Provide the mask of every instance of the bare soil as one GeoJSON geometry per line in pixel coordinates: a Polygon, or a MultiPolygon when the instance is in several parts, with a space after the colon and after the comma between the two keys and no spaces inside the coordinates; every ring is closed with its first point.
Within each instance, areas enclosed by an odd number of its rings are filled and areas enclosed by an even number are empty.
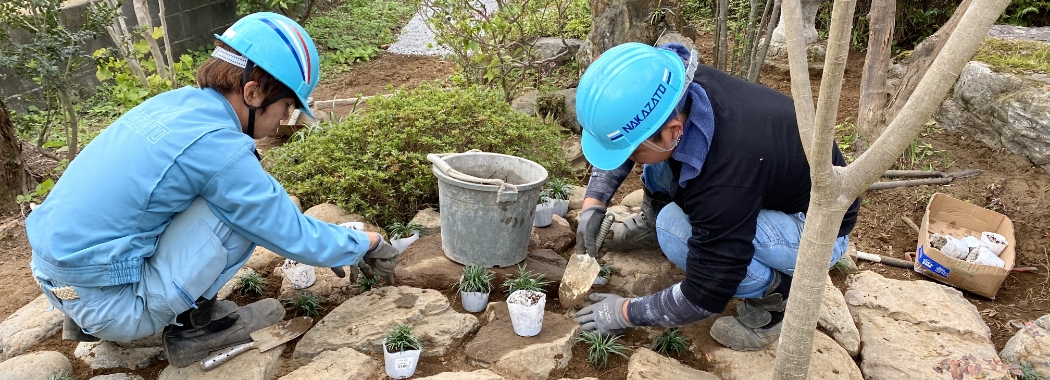
{"type": "MultiPolygon", "coordinates": [[[[1000,350],[1015,331],[1008,321],[1030,321],[1050,312],[1050,255],[1047,250],[1050,239],[1048,221],[1050,174],[1032,165],[1029,160],[1003,151],[990,149],[969,137],[933,128],[919,141],[929,143],[936,154],[933,169],[950,171],[971,168],[985,170],[980,176],[956,180],[951,185],[901,188],[866,193],[852,239],[858,250],[904,259],[904,253],[914,251],[917,235],[901,218],[906,218],[919,223],[931,194],[941,192],[1005,214],[1015,222],[1017,244],[1017,266],[1035,266],[1036,272],[1010,274],[995,300],[963,292],[976,307],[991,329],[994,346],[1000,350]]],[[[325,79],[314,96],[317,100],[389,93],[389,86],[416,86],[426,81],[446,79],[452,73],[452,64],[433,57],[413,57],[385,54],[374,61],[355,66],[348,72],[325,79]]],[[[0,245],[0,274],[5,280],[0,286],[0,318],[5,318],[40,294],[29,269],[31,251],[18,210],[10,212],[0,222],[0,245]]],[[[572,360],[567,368],[554,371],[550,378],[591,376],[602,379],[625,379],[627,360],[616,356],[610,357],[608,366],[599,370],[588,363],[584,345],[574,345],[572,360]]],[[[839,112],[839,121],[856,115],[863,55],[855,52],[850,56],[839,112]]],[[[422,358],[416,376],[426,376],[448,371],[473,371],[461,349],[439,358],[422,358]]],[[[933,281],[910,270],[861,261],[858,269],[875,271],[889,278],[920,281],[933,281]]],[[[763,72],[762,83],[786,93],[790,93],[788,73],[768,69],[763,72]]],[[[63,341],[56,334],[33,350],[57,350],[71,357],[76,343],[63,341]]],[[[72,360],[76,376],[82,379],[109,373],[129,372],[116,370],[92,370],[78,360],[72,360]]],[[[278,375],[284,375],[299,366],[290,359],[296,340],[285,349],[278,375]]],[[[278,287],[272,284],[263,295],[237,295],[233,299],[243,304],[265,297],[277,297],[278,287]]],[[[649,345],[648,338],[639,332],[629,332],[624,341],[633,348],[649,345]]],[[[130,372],[154,380],[167,363],[159,362],[147,368],[130,372]]],[[[624,182],[614,201],[642,186],[636,175],[624,182]]],[[[686,354],[678,359],[695,368],[710,369],[709,365],[695,355],[686,354]]],[[[458,312],[465,312],[451,289],[441,289],[458,312]]],[[[846,274],[833,271],[832,278],[840,289],[845,290],[846,274]]],[[[557,302],[547,302],[548,312],[567,313],[557,302]]],[[[506,293],[493,292],[490,301],[505,301],[506,293]]],[[[711,45],[702,38],[698,49],[709,52],[711,45]]],[[[322,315],[337,305],[326,304],[322,315]]],[[[288,319],[299,314],[288,309],[288,319]]],[[[820,76],[813,75],[814,90],[820,76]]],[[[603,286],[595,286],[596,291],[610,290],[603,286]]],[[[381,369],[374,379],[385,378],[381,369]]],[[[373,355],[381,365],[382,355],[373,355]]]]}

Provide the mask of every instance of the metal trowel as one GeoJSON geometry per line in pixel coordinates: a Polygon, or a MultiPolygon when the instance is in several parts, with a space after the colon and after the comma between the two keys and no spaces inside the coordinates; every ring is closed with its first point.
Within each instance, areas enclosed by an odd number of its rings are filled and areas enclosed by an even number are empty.
{"type": "Polygon", "coordinates": [[[251,341],[221,350],[201,361],[201,367],[203,371],[209,371],[228,361],[232,358],[253,348],[258,348],[260,352],[264,352],[287,342],[305,333],[312,325],[313,320],[309,317],[299,317],[280,322],[250,333],[251,341]]]}
{"type": "MultiPolygon", "coordinates": [[[[590,255],[573,253],[571,256],[565,269],[559,289],[559,301],[562,307],[569,309],[576,306],[581,299],[587,294],[600,272],[600,266],[596,259],[590,255]]],[[[601,224],[595,244],[598,252],[614,220],[613,215],[607,215],[601,224]]]]}

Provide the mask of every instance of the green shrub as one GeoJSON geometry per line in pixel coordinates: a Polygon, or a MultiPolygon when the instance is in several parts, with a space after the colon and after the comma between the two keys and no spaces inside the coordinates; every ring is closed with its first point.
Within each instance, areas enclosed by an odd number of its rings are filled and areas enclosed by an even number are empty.
{"type": "Polygon", "coordinates": [[[409,220],[416,211],[438,201],[437,181],[425,156],[429,153],[462,152],[472,149],[524,157],[546,167],[550,175],[568,177],[569,169],[558,144],[559,127],[513,111],[499,93],[477,87],[462,89],[443,89],[431,83],[409,90],[396,90],[392,96],[372,98],[359,116],[315,130],[304,138],[297,139],[274,151],[274,164],[268,169],[289,191],[298,195],[305,206],[329,202],[370,218],[380,226],[395,220],[409,220]]]}

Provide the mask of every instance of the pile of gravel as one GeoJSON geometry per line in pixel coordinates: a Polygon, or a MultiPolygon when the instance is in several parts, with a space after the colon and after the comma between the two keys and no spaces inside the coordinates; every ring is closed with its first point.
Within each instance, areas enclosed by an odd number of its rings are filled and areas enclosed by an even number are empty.
{"type": "MultiPolygon", "coordinates": [[[[440,46],[436,43],[434,34],[427,24],[427,20],[432,12],[421,8],[402,30],[397,40],[388,47],[387,52],[405,55],[447,56],[452,53],[450,49],[445,46],[440,46]]],[[[474,0],[483,5],[484,9],[491,10],[497,9],[497,5],[496,0],[474,0]]]]}

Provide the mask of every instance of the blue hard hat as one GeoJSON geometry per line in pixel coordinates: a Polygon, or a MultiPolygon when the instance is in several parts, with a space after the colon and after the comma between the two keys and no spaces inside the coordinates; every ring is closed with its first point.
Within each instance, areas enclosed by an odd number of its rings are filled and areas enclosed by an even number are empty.
{"type": "Polygon", "coordinates": [[[580,80],[577,90],[576,105],[577,118],[584,132],[581,137],[582,150],[586,159],[597,168],[605,170],[615,169],[624,163],[637,147],[662,127],[677,105],[687,86],[684,61],[673,52],[660,49],[644,44],[631,42],[619,45],[605,52],[587,68],[580,80]]]}
{"type": "Polygon", "coordinates": [[[320,60],[314,43],[306,31],[297,23],[286,16],[269,12],[260,12],[243,17],[232,25],[221,35],[214,36],[274,77],[295,93],[299,109],[309,117],[314,118],[308,106],[308,98],[318,83],[320,72],[320,60]]]}

